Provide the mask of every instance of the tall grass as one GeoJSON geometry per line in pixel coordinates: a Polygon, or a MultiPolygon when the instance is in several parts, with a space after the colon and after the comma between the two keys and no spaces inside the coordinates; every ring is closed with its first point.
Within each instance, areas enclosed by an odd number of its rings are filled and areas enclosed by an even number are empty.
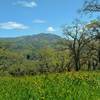
{"type": "Polygon", "coordinates": [[[38,76],[30,77],[29,76],[23,77],[16,77],[18,78],[12,77],[0,77],[0,100],[100,100],[100,73],[98,72],[70,72],[72,73],[54,74],[50,74],[38,76]]]}

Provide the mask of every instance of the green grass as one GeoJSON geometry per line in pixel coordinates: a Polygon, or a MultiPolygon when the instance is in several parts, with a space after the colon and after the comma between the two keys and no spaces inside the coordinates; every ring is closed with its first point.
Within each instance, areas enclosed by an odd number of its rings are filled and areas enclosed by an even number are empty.
{"type": "Polygon", "coordinates": [[[98,72],[73,72],[69,73],[57,74],[53,74],[29,77],[21,77],[17,78],[13,77],[0,77],[0,100],[100,100],[100,73],[98,72]]]}

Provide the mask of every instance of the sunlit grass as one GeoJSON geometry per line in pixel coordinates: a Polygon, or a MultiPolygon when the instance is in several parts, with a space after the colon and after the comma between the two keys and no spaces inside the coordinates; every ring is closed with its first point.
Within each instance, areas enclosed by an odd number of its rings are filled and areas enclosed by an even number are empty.
{"type": "Polygon", "coordinates": [[[98,72],[71,72],[69,73],[64,73],[60,74],[56,73],[56,74],[39,75],[35,76],[17,77],[0,77],[0,100],[100,100],[100,73],[98,72]]]}

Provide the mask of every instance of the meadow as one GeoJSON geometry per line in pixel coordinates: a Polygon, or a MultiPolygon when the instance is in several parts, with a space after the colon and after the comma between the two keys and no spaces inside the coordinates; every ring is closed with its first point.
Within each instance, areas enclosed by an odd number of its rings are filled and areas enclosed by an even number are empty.
{"type": "Polygon", "coordinates": [[[0,77],[0,100],[100,100],[100,73],[98,72],[66,72],[68,73],[64,73],[58,74],[60,73],[53,74],[39,75],[33,76],[15,77],[0,77]]]}

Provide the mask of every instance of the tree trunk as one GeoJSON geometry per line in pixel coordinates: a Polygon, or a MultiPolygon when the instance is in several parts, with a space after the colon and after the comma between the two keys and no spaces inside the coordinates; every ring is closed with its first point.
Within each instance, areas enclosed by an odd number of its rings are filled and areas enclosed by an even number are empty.
{"type": "Polygon", "coordinates": [[[75,59],[75,70],[78,71],[80,70],[80,59],[81,58],[77,57],[75,59]]]}
{"type": "Polygon", "coordinates": [[[98,54],[98,60],[100,64],[100,49],[99,47],[98,54]]]}
{"type": "Polygon", "coordinates": [[[92,62],[88,61],[88,71],[92,70],[91,69],[91,63],[92,62]]]}
{"type": "Polygon", "coordinates": [[[99,38],[99,42],[98,53],[98,69],[100,69],[100,40],[99,38]]]}

